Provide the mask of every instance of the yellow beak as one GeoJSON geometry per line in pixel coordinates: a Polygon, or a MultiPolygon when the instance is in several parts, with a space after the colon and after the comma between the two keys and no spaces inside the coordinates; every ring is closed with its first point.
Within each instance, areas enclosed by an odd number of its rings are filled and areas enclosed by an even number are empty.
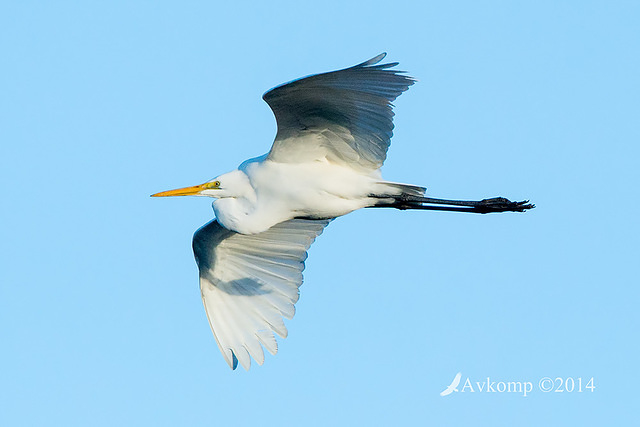
{"type": "Polygon", "coordinates": [[[182,188],[161,192],[151,195],[151,197],[157,197],[178,196],[197,195],[202,191],[209,188],[208,183],[204,184],[182,188]]]}

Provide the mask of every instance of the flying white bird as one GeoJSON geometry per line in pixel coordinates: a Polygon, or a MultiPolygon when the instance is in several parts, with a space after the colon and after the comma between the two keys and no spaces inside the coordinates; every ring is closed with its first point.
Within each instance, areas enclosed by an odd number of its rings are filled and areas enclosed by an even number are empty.
{"type": "Polygon", "coordinates": [[[512,211],[522,212],[533,207],[527,202],[512,202],[501,197],[476,201],[460,201],[426,198],[424,187],[384,181],[379,170],[385,160],[393,128],[392,102],[415,81],[401,71],[393,70],[397,63],[377,64],[387,55],[383,53],[361,64],[341,70],[307,77],[277,87],[264,94],[263,98],[275,113],[278,133],[268,154],[243,162],[236,170],[219,176],[201,185],[158,193],[152,196],[172,196],[193,195],[214,197],[213,208],[216,219],[197,230],[193,238],[193,248],[199,271],[202,297],[211,328],[221,351],[230,367],[235,369],[238,363],[248,370],[252,358],[260,365],[264,362],[263,345],[272,355],[278,351],[274,332],[284,338],[288,335],[282,317],[293,318],[308,248],[332,219],[364,207],[442,210],[482,213],[512,211]]]}
{"type": "Polygon", "coordinates": [[[442,396],[446,396],[450,394],[455,391],[458,392],[457,388],[460,382],[461,378],[461,372],[458,372],[455,376],[451,384],[444,390],[439,394],[442,396]]]}

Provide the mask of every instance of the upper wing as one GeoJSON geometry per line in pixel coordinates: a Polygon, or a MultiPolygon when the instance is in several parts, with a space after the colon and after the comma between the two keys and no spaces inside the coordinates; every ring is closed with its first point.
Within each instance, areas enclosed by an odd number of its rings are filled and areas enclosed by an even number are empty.
{"type": "Polygon", "coordinates": [[[291,319],[295,312],[294,305],[299,297],[298,289],[302,282],[302,273],[308,248],[331,220],[314,220],[294,219],[278,224],[266,231],[255,235],[244,235],[226,229],[213,220],[196,231],[193,238],[193,249],[199,270],[202,298],[211,328],[224,358],[232,369],[236,369],[238,361],[248,371],[252,356],[260,366],[265,360],[261,344],[272,354],[277,353],[277,344],[273,331],[284,338],[288,333],[281,316],[291,319]]]}
{"type": "Polygon", "coordinates": [[[380,168],[385,160],[393,128],[392,102],[416,81],[399,71],[390,69],[399,63],[376,64],[387,55],[383,53],[356,66],[341,70],[309,76],[277,87],[265,93],[263,97],[275,114],[278,128],[276,138],[269,154],[270,159],[280,162],[299,162],[325,158],[364,170],[374,170],[380,168]]]}
{"type": "Polygon", "coordinates": [[[454,389],[459,385],[461,378],[461,372],[458,372],[455,376],[450,387],[450,388],[454,389]]]}

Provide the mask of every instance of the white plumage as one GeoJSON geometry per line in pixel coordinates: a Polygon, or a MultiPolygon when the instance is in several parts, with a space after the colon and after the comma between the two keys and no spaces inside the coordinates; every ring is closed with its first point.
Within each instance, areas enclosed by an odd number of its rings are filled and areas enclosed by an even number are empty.
{"type": "Polygon", "coordinates": [[[381,54],[370,60],[350,68],[303,78],[272,89],[263,96],[275,114],[278,126],[276,138],[269,153],[242,163],[237,170],[219,176],[201,185],[158,193],[153,196],[199,195],[216,198],[212,205],[217,218],[194,233],[193,247],[200,274],[202,297],[209,321],[219,347],[230,367],[235,369],[238,363],[249,370],[251,357],[261,365],[265,359],[261,345],[274,355],[278,349],[274,333],[286,338],[287,331],[282,318],[293,318],[308,248],[331,219],[364,207],[392,207],[400,209],[453,210],[484,213],[511,210],[522,211],[532,206],[521,202],[514,203],[502,198],[473,202],[465,202],[426,198],[424,187],[383,181],[379,169],[386,158],[393,127],[392,102],[415,81],[394,68],[398,63],[378,64],[386,54],[381,54]],[[456,207],[429,206],[434,203],[456,207]]]}
{"type": "Polygon", "coordinates": [[[263,364],[264,356],[260,343],[273,355],[278,350],[273,331],[285,339],[288,333],[282,318],[293,319],[299,295],[298,289],[302,282],[302,273],[307,255],[306,251],[330,220],[315,220],[295,219],[278,224],[263,233],[248,235],[232,232],[212,221],[198,230],[193,237],[193,247],[199,269],[202,297],[209,321],[219,347],[229,365],[234,369],[238,361],[247,370],[250,365],[250,355],[259,364],[263,364]]]}

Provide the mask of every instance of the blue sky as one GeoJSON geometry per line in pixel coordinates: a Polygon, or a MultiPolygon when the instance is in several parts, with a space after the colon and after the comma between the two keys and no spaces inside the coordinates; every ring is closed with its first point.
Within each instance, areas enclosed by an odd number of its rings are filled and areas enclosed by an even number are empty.
{"type": "Polygon", "coordinates": [[[0,144],[0,229],[0,425],[387,425],[412,422],[419,425],[590,425],[637,423],[638,351],[638,185],[640,9],[637,2],[348,2],[167,2],[5,2],[0,8],[0,144]],[[271,87],[294,78],[353,65],[384,51],[420,81],[396,101],[396,131],[383,173],[386,179],[424,185],[432,197],[531,199],[538,207],[527,214],[470,215],[438,212],[360,211],[334,221],[311,248],[296,314],[276,356],[267,355],[265,366],[231,372],[218,352],[202,306],[190,244],[193,232],[213,216],[209,200],[198,198],[150,199],[153,192],[201,183],[269,150],[276,123],[260,95],[271,87]],[[537,388],[530,394],[465,392],[439,396],[458,371],[471,381],[531,381],[537,388]],[[542,377],[594,379],[595,391],[542,393],[536,386],[542,377]]]}

